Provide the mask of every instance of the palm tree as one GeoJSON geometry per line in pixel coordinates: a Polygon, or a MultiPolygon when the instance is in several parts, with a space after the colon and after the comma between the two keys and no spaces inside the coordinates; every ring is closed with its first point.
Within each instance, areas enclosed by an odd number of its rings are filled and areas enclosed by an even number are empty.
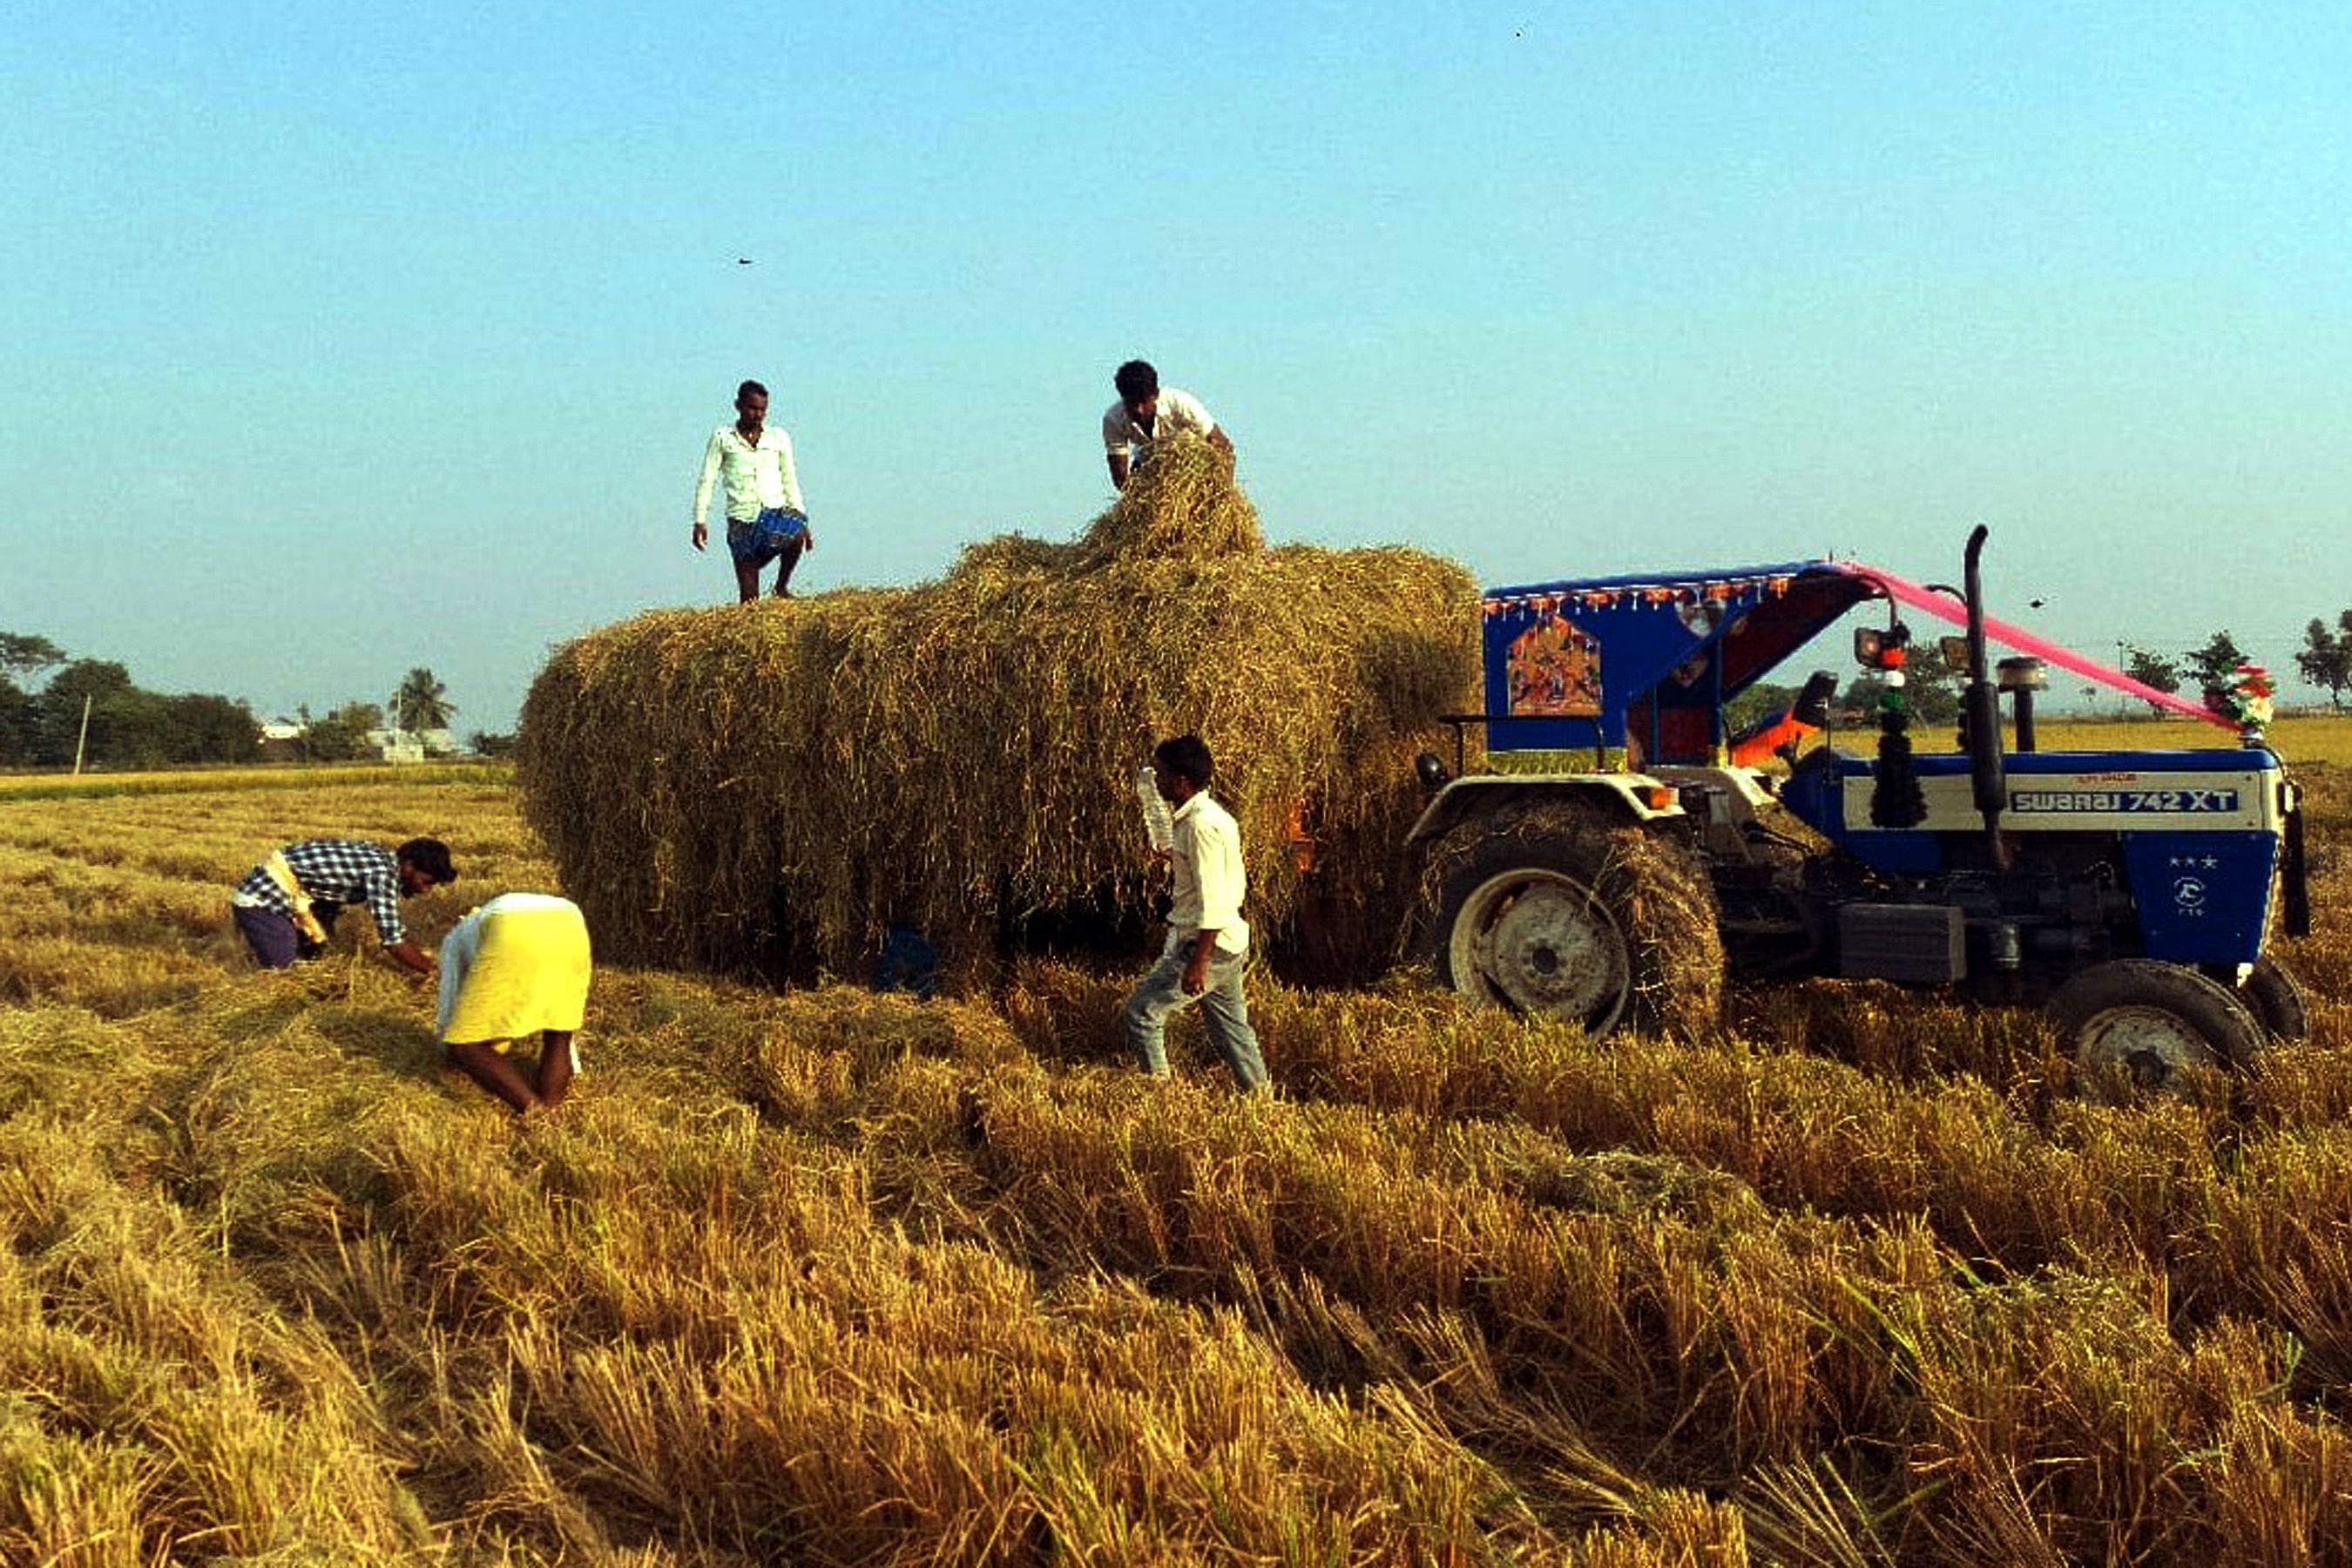
{"type": "Polygon", "coordinates": [[[412,668],[390,700],[394,721],[402,730],[413,734],[446,728],[457,706],[446,700],[445,685],[425,667],[412,668]]]}

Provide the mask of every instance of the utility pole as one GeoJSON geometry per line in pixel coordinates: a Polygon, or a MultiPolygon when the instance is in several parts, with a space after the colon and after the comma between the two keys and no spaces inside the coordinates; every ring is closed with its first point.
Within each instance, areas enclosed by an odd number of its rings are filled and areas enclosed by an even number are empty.
{"type": "Polygon", "coordinates": [[[74,775],[79,776],[81,773],[89,723],[94,693],[86,692],[84,710],[80,722],[74,764],[74,775]]]}

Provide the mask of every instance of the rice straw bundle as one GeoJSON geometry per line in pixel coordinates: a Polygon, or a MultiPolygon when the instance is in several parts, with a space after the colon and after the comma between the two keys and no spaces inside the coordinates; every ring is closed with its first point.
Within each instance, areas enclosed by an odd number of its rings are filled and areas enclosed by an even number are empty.
{"type": "Polygon", "coordinates": [[[534,684],[524,710],[518,773],[526,808],[609,957],[742,973],[773,967],[782,941],[805,942],[826,969],[860,975],[891,922],[920,926],[954,963],[987,952],[1008,912],[1142,901],[1149,863],[1132,779],[1158,738],[1197,731],[1218,758],[1214,791],[1241,819],[1252,884],[1248,917],[1278,947],[1307,897],[1340,929],[1326,957],[1360,973],[1390,952],[1404,896],[1399,847],[1419,801],[1410,759],[1447,741],[1435,718],[1472,701],[1476,668],[1475,585],[1459,565],[1408,549],[1264,548],[1255,516],[1221,453],[1193,439],[1162,452],[1075,544],[1006,536],[971,548],[941,581],[907,589],[850,589],[748,606],[653,612],[561,647],[534,684]],[[1297,866],[1294,818],[1317,840],[1313,872],[1297,866]]]}

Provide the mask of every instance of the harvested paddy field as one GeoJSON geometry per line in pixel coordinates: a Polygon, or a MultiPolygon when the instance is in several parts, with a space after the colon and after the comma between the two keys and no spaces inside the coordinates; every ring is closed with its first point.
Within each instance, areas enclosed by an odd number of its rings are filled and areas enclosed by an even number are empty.
{"type": "Polygon", "coordinates": [[[284,975],[247,968],[223,908],[226,888],[271,845],[316,833],[446,838],[464,876],[410,907],[428,944],[493,891],[554,885],[553,863],[496,772],[249,789],[228,778],[146,795],[0,795],[0,1560],[44,1564],[1330,1563],[2281,1564],[2331,1561],[2352,1533],[2352,770],[2299,752],[2293,724],[2277,734],[2312,793],[2315,933],[2284,949],[2313,993],[2313,1039],[2194,1098],[2114,1110],[2076,1100],[2041,1022],[1877,986],[1818,984],[1734,994],[1724,1041],[1612,1040],[1460,1007],[1410,978],[1322,992],[1253,979],[1253,1009],[1280,1097],[1239,1100],[1190,1023],[1173,1032],[1176,1082],[1142,1082],[1122,1061],[1115,1015],[1129,973],[1021,960],[985,988],[926,1005],[838,982],[780,992],[659,968],[604,966],[592,990],[580,1086],[560,1116],[524,1127],[439,1065],[428,992],[352,947],[284,975]]]}

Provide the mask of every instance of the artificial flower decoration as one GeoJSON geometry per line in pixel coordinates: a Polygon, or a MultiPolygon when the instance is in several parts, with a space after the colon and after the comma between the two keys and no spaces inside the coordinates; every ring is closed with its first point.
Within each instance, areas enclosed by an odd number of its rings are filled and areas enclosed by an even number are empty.
{"type": "Polygon", "coordinates": [[[2207,694],[2209,707],[2247,730],[2260,730],[2273,720],[2274,688],[2267,668],[2255,663],[2242,663],[2236,667],[2235,679],[2230,687],[2211,689],[2207,694]]]}

